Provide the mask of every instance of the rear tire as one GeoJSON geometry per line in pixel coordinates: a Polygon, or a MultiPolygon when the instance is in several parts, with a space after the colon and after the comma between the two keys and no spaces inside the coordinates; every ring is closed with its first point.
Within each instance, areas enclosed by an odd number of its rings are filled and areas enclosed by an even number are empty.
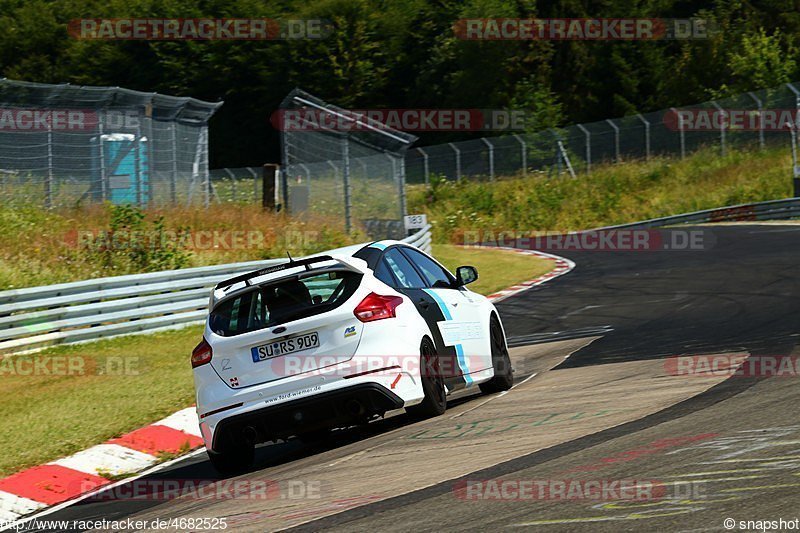
{"type": "Polygon", "coordinates": [[[424,400],[419,404],[406,408],[407,413],[413,417],[419,419],[429,418],[441,415],[446,411],[447,402],[444,381],[436,355],[435,348],[430,340],[426,338],[422,341],[420,352],[421,372],[420,372],[422,388],[424,393],[424,400]]]}
{"type": "Polygon", "coordinates": [[[494,393],[508,390],[512,387],[514,382],[513,371],[510,359],[506,345],[503,332],[498,319],[493,314],[490,324],[490,334],[492,363],[494,370],[494,374],[493,378],[486,382],[479,385],[480,390],[484,393],[494,393]]]}
{"type": "Polygon", "coordinates": [[[207,451],[208,455],[214,469],[220,474],[224,476],[231,476],[241,474],[246,472],[252,468],[254,461],[254,450],[255,446],[244,443],[238,443],[233,446],[229,446],[227,450],[217,452],[207,451]]]}

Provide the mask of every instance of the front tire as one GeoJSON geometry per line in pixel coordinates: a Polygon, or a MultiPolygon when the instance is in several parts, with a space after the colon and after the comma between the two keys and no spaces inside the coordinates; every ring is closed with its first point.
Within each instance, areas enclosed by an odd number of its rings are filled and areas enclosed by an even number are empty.
{"type": "Polygon", "coordinates": [[[429,339],[424,338],[420,348],[421,376],[421,382],[424,395],[424,400],[420,404],[406,408],[407,413],[415,418],[424,419],[442,415],[446,410],[447,401],[444,380],[435,351],[433,344],[429,339]]]}
{"type": "Polygon", "coordinates": [[[506,345],[503,332],[498,319],[493,315],[491,319],[490,328],[491,353],[494,372],[493,378],[486,382],[479,385],[480,390],[484,393],[494,393],[508,390],[512,387],[514,382],[513,371],[510,359],[506,345]]]}

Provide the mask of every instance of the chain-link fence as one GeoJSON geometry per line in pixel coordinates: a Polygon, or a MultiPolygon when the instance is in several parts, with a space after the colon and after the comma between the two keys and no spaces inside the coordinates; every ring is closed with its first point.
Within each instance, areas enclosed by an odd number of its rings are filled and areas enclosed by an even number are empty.
{"type": "Polygon", "coordinates": [[[296,88],[281,103],[282,187],[282,201],[289,213],[296,216],[311,213],[342,221],[347,232],[358,223],[375,237],[403,237],[402,218],[406,213],[405,198],[405,153],[416,138],[370,119],[326,103],[296,88]]]}
{"type": "Polygon", "coordinates": [[[787,123],[798,124],[797,112],[800,107],[800,90],[788,82],[778,87],[751,92],[732,97],[681,108],[675,108],[539,132],[482,138],[453,143],[415,148],[409,151],[406,158],[406,178],[409,183],[429,183],[431,176],[440,176],[454,181],[466,177],[492,179],[496,176],[540,172],[552,175],[589,173],[594,165],[637,159],[644,160],[657,156],[683,157],[703,147],[716,146],[722,155],[735,148],[781,144],[789,147],[791,142],[787,123]]]}
{"type": "Polygon", "coordinates": [[[2,79],[0,83],[0,199],[4,204],[33,203],[47,207],[79,205],[84,203],[108,201],[120,204],[132,204],[144,207],[171,204],[209,203],[214,192],[208,171],[208,120],[221,104],[205,102],[191,98],[141,92],[119,88],[40,84],[2,79]]]}

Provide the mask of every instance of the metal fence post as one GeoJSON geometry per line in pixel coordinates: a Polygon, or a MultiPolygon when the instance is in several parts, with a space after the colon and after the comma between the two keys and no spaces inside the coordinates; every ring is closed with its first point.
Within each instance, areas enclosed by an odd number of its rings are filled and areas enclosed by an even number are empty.
{"type": "Polygon", "coordinates": [[[518,134],[513,134],[513,137],[520,143],[521,147],[521,164],[523,173],[523,177],[527,175],[527,146],[523,138],[518,134]]]}
{"type": "Polygon", "coordinates": [[[170,128],[172,149],[171,174],[170,181],[170,198],[172,205],[177,205],[177,191],[178,169],[178,153],[177,130],[177,123],[174,119],[170,124],[170,128]]]}
{"type": "Polygon", "coordinates": [[[429,160],[428,155],[421,147],[417,148],[417,149],[423,158],[423,168],[425,185],[427,186],[430,184],[429,171],[429,160]]]}
{"type": "Polygon", "coordinates": [[[461,153],[460,151],[453,142],[447,144],[454,150],[456,157],[456,177],[457,181],[461,181],[461,153]]]}
{"type": "Polygon", "coordinates": [[[407,212],[407,204],[405,182],[406,182],[405,169],[405,157],[398,157],[399,167],[399,174],[400,202],[400,213],[401,219],[406,216],[407,212]]]}
{"type": "Polygon", "coordinates": [[[203,125],[201,132],[201,147],[202,153],[201,161],[202,171],[204,175],[204,205],[206,209],[210,206],[211,187],[210,173],[208,167],[208,125],[203,125]]]}
{"type": "Polygon", "coordinates": [[[720,133],[721,155],[723,158],[726,154],[726,143],[725,126],[722,121],[727,115],[723,108],[715,101],[712,100],[711,102],[714,107],[720,112],[720,133]]]}
{"type": "Polygon", "coordinates": [[[758,113],[759,111],[759,126],[758,130],[759,136],[759,145],[762,150],[765,148],[765,143],[763,121],[763,103],[761,99],[757,97],[754,92],[748,92],[747,94],[756,102],[758,113]]]}
{"type": "Polygon", "coordinates": [[[796,126],[793,124],[789,124],[789,127],[791,144],[793,179],[793,197],[800,197],[800,168],[798,167],[797,154],[797,135],[796,126]]]}
{"type": "Polygon", "coordinates": [[[257,175],[255,171],[254,171],[252,167],[246,167],[246,168],[253,178],[254,186],[254,201],[257,201],[258,197],[258,184],[257,175]]]}
{"type": "Polygon", "coordinates": [[[133,145],[134,155],[134,174],[137,206],[141,208],[142,206],[143,195],[141,179],[140,141],[141,137],[141,130],[140,121],[137,123],[136,130],[134,134],[134,141],[133,145]]]}
{"type": "Polygon", "coordinates": [[[104,110],[99,113],[100,119],[98,122],[98,146],[99,164],[101,195],[101,200],[104,202],[108,200],[108,185],[106,173],[105,150],[103,139],[104,135],[104,126],[105,112],[104,110]]]}
{"type": "Polygon", "coordinates": [[[489,168],[490,180],[495,180],[494,155],[494,147],[491,143],[487,138],[480,139],[488,146],[489,150],[488,154],[489,158],[489,168]]]}
{"type": "Polygon", "coordinates": [[[346,135],[343,139],[344,141],[342,147],[343,171],[343,178],[345,210],[345,227],[346,233],[350,234],[352,227],[351,213],[352,205],[351,201],[350,178],[350,166],[349,143],[349,139],[346,135]]]}
{"type": "Polygon", "coordinates": [[[620,163],[620,145],[619,128],[610,118],[605,121],[614,129],[615,137],[615,163],[620,163]]]}
{"type": "Polygon", "coordinates": [[[644,125],[645,131],[645,160],[649,161],[651,153],[650,138],[650,123],[641,113],[636,115],[644,125]]]}
{"type": "Polygon", "coordinates": [[[237,200],[237,184],[236,180],[235,175],[231,169],[229,168],[224,168],[225,172],[228,174],[232,181],[232,200],[235,204],[237,200]]]}
{"type": "Polygon", "coordinates": [[[53,145],[52,120],[47,120],[47,155],[48,167],[47,176],[45,182],[45,208],[50,209],[52,205],[53,182],[54,178],[53,173],[53,145]]]}
{"type": "Polygon", "coordinates": [[[584,133],[585,137],[585,150],[586,168],[586,172],[588,175],[591,171],[591,135],[588,129],[586,129],[582,124],[577,124],[578,129],[579,129],[584,133]]]}
{"type": "Polygon", "coordinates": [[[683,117],[680,113],[676,108],[673,107],[669,109],[676,115],[678,123],[678,127],[680,139],[680,147],[681,159],[685,159],[685,132],[683,122],[683,117]]]}

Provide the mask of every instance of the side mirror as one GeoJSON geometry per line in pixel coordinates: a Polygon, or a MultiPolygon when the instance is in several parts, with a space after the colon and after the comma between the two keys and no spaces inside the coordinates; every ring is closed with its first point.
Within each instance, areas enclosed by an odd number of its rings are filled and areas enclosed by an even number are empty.
{"type": "Polygon", "coordinates": [[[472,283],[478,279],[478,273],[476,268],[472,266],[459,266],[456,271],[456,285],[459,287],[472,283]]]}

